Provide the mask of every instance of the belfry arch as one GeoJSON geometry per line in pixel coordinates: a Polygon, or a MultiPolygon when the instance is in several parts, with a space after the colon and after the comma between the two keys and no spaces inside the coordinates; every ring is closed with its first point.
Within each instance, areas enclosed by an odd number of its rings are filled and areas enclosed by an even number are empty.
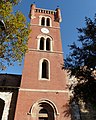
{"type": "Polygon", "coordinates": [[[43,34],[39,34],[37,37],[37,49],[40,50],[48,51],[52,52],[53,50],[53,38],[49,35],[43,34]]]}

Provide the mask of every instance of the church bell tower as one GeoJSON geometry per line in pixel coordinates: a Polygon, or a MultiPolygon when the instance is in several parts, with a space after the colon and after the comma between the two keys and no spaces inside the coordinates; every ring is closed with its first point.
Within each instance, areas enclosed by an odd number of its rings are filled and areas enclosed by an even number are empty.
{"type": "Polygon", "coordinates": [[[60,33],[60,29],[61,15],[59,7],[55,10],[49,10],[40,8],[36,8],[36,7],[33,3],[30,8],[30,14],[29,12],[30,22],[30,26],[31,32],[29,36],[28,45],[28,50],[26,53],[25,57],[24,66],[21,83],[21,87],[20,87],[18,96],[17,105],[16,109],[15,120],[71,120],[65,115],[64,114],[66,110],[66,107],[64,107],[68,101],[68,91],[66,88],[67,79],[66,78],[66,74],[64,70],[62,70],[63,58],[62,46],[60,33]]]}

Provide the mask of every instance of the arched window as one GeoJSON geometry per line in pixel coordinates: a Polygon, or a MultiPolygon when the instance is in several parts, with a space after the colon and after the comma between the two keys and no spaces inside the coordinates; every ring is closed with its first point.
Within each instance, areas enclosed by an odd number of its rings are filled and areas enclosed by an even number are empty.
{"type": "Polygon", "coordinates": [[[41,20],[41,25],[45,25],[45,18],[43,16],[41,20]]]}
{"type": "Polygon", "coordinates": [[[42,65],[42,78],[50,79],[49,78],[49,65],[47,60],[43,60],[42,65]]]}
{"type": "Polygon", "coordinates": [[[39,18],[39,25],[46,26],[52,27],[50,26],[52,26],[52,22],[51,17],[47,16],[39,16],[40,20],[39,18]]]}
{"type": "Polygon", "coordinates": [[[47,38],[46,41],[46,50],[50,50],[50,38],[47,38]]]}
{"type": "Polygon", "coordinates": [[[36,38],[38,38],[37,49],[40,50],[51,52],[53,51],[53,40],[50,36],[46,35],[41,35],[36,38]]]}
{"type": "Polygon", "coordinates": [[[40,50],[44,50],[44,38],[42,36],[40,39],[40,50]]]}
{"type": "Polygon", "coordinates": [[[46,26],[50,26],[50,19],[48,17],[46,20],[46,26]]]}
{"type": "Polygon", "coordinates": [[[45,37],[40,37],[38,41],[39,41],[38,44],[37,48],[39,48],[39,50],[50,51],[52,51],[52,38],[47,37],[49,36],[43,36],[45,37]]]}
{"type": "Polygon", "coordinates": [[[45,58],[44,58],[40,60],[39,65],[39,80],[50,80],[50,61],[45,58]]]}

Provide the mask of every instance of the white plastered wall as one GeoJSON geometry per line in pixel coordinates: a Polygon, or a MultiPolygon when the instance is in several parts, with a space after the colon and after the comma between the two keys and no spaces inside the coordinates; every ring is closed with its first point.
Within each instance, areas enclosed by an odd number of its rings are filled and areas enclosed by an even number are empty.
{"type": "Polygon", "coordinates": [[[10,105],[12,96],[12,92],[0,92],[0,97],[3,101],[4,99],[5,104],[3,112],[2,119],[0,120],[8,120],[8,117],[10,105]]]}

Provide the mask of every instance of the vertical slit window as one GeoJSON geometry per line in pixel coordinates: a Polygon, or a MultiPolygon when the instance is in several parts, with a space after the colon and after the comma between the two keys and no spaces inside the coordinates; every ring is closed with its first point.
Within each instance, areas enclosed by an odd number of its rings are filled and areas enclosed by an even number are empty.
{"type": "Polygon", "coordinates": [[[46,50],[50,50],[50,39],[48,37],[46,40],[46,50]]]}
{"type": "Polygon", "coordinates": [[[48,17],[46,20],[46,26],[50,26],[50,19],[48,17]]]}
{"type": "Polygon", "coordinates": [[[40,50],[44,50],[44,39],[43,36],[40,40],[40,50]]]}
{"type": "Polygon", "coordinates": [[[46,61],[45,59],[42,63],[42,78],[44,78],[48,79],[49,77],[49,68],[47,67],[49,67],[47,59],[46,61]]]}
{"type": "Polygon", "coordinates": [[[45,23],[45,18],[43,16],[41,20],[41,25],[43,25],[44,27],[45,23]]]}

